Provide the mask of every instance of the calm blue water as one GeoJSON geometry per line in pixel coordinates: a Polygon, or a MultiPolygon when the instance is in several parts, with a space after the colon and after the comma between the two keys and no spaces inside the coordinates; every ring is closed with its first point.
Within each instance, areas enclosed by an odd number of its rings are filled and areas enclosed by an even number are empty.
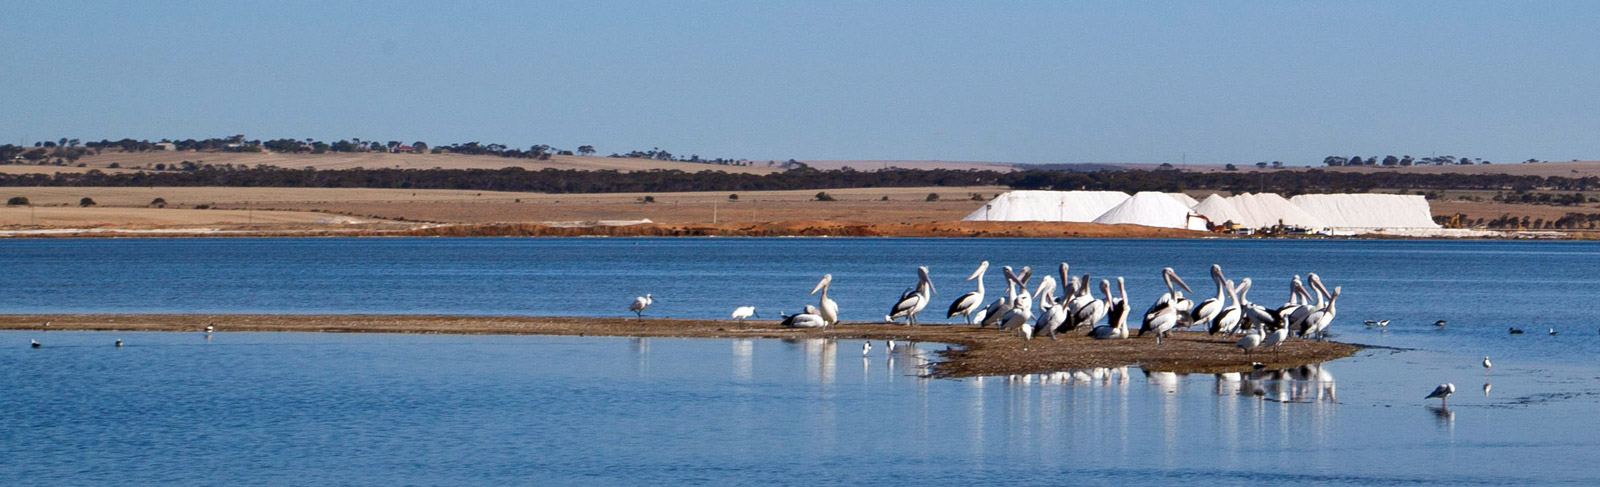
{"type": "Polygon", "coordinates": [[[913,354],[860,356],[860,342],[561,337],[219,333],[209,340],[190,334],[0,331],[0,485],[167,484],[612,484],[634,481],[715,484],[1005,483],[1166,484],[1592,484],[1600,482],[1592,419],[1600,408],[1594,269],[1600,269],[1600,244],[1539,242],[841,239],[137,239],[0,241],[0,269],[7,278],[0,308],[9,312],[304,312],[621,315],[632,296],[650,291],[659,299],[650,316],[721,317],[737,305],[754,304],[767,316],[812,302],[805,294],[824,271],[835,274],[834,296],[848,321],[878,318],[923,264],[931,266],[942,303],[969,289],[962,279],[979,260],[1046,270],[1062,259],[1098,277],[1126,276],[1136,303],[1155,297],[1161,266],[1173,266],[1204,296],[1212,291],[1204,270],[1216,261],[1233,277],[1253,276],[1259,303],[1284,300],[1289,274],[1315,271],[1345,290],[1334,331],[1343,340],[1410,350],[1375,349],[1307,371],[1256,380],[1101,370],[1072,376],[920,380],[929,357],[913,354]],[[1446,414],[1420,398],[1444,380],[1459,386],[1446,414]],[[1360,321],[1392,318],[1387,331],[1368,330],[1360,321]],[[1477,364],[1484,354],[1498,362],[1490,375],[1477,364]],[[1507,326],[1528,328],[1527,335],[1509,336],[1507,326]],[[30,337],[48,345],[27,349],[30,337]]]}

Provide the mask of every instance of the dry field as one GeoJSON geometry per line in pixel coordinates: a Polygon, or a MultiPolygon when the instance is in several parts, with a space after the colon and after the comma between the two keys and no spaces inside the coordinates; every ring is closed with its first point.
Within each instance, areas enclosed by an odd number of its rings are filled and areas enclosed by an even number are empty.
{"type": "MultiPolygon", "coordinates": [[[[1404,167],[1368,166],[1334,167],[1319,166],[1311,167],[1290,167],[1282,169],[1258,169],[1254,165],[1238,164],[1238,169],[1242,172],[1252,172],[1297,171],[1315,169],[1334,171],[1364,173],[1437,174],[1493,174],[1526,175],[1546,177],[1556,176],[1577,178],[1581,177],[1600,176],[1600,161],[1568,161],[1526,164],[1520,163],[1498,163],[1487,165],[1408,166],[1404,167]]],[[[1223,171],[1225,166],[1221,164],[1192,164],[1183,166],[1184,170],[1207,172],[1223,171]]],[[[1156,165],[1124,164],[1123,167],[1134,169],[1154,169],[1156,165]]]]}
{"type": "Polygon", "coordinates": [[[153,169],[156,164],[172,165],[184,161],[213,164],[229,164],[249,166],[265,165],[289,168],[340,169],[362,168],[427,169],[497,169],[509,167],[519,167],[530,170],[559,169],[634,171],[664,169],[674,169],[688,172],[711,171],[763,174],[779,171],[774,167],[767,167],[765,160],[753,166],[732,166],[657,160],[586,156],[554,156],[549,160],[518,159],[489,156],[450,154],[352,153],[301,154],[161,151],[135,152],[107,151],[99,155],[91,155],[78,160],[85,168],[54,166],[11,165],[0,166],[0,170],[9,173],[33,173],[80,172],[92,169],[114,172],[125,172],[131,168],[153,169]],[[111,163],[117,163],[122,169],[109,169],[111,163]]]}

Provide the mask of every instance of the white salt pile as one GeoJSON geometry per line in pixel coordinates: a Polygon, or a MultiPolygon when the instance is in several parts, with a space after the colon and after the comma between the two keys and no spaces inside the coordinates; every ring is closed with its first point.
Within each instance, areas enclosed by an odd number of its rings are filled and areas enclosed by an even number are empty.
{"type": "Polygon", "coordinates": [[[1319,219],[1296,206],[1282,196],[1272,193],[1262,193],[1258,194],[1244,193],[1227,198],[1242,220],[1237,222],[1248,228],[1260,228],[1271,227],[1279,224],[1314,229],[1319,229],[1327,226],[1319,219]]]}
{"type": "Polygon", "coordinates": [[[1180,202],[1186,207],[1192,208],[1200,202],[1194,198],[1184,193],[1179,192],[1167,193],[1167,194],[1180,202]]]}
{"type": "Polygon", "coordinates": [[[1023,190],[1004,193],[968,214],[963,220],[974,221],[1044,221],[1089,222],[1129,198],[1126,193],[1111,191],[1050,191],[1023,190]]]}
{"type": "Polygon", "coordinates": [[[1219,225],[1229,222],[1244,225],[1244,218],[1225,197],[1218,194],[1212,194],[1193,207],[1193,211],[1207,218],[1212,224],[1219,225]]]}
{"type": "Polygon", "coordinates": [[[1293,204],[1321,221],[1327,226],[1337,229],[1417,228],[1440,228],[1432,219],[1429,203],[1421,195],[1371,194],[1316,194],[1296,196],[1290,200],[1293,204]]]}
{"type": "Polygon", "coordinates": [[[1168,194],[1156,192],[1140,192],[1094,219],[1094,223],[1115,224],[1133,224],[1157,227],[1179,228],[1206,230],[1204,220],[1195,216],[1188,207],[1168,194]]]}

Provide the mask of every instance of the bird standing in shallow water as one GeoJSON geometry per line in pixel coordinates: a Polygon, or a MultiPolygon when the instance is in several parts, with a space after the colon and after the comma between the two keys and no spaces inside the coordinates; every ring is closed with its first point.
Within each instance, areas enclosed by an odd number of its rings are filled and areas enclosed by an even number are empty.
{"type": "Polygon", "coordinates": [[[1440,327],[1444,327],[1446,325],[1447,321],[1448,320],[1444,320],[1440,319],[1442,320],[1437,320],[1434,324],[1434,326],[1440,327]]]}
{"type": "Polygon", "coordinates": [[[1483,360],[1482,365],[1485,369],[1488,369],[1492,367],[1492,363],[1486,355],[1483,360]]]}
{"type": "Polygon", "coordinates": [[[31,348],[36,348],[34,349],[40,348],[43,346],[38,342],[36,340],[30,339],[30,344],[31,348]]]}
{"type": "Polygon", "coordinates": [[[1441,407],[1447,407],[1447,397],[1455,392],[1455,387],[1451,382],[1438,385],[1435,390],[1427,396],[1424,399],[1441,398],[1441,407]]]}
{"type": "Polygon", "coordinates": [[[120,339],[116,339],[115,344],[115,346],[119,348],[123,347],[123,341],[120,339]]]}
{"type": "Polygon", "coordinates": [[[1558,332],[1552,328],[1550,328],[1549,331],[1549,335],[1554,336],[1558,335],[1560,333],[1558,332]]]}
{"type": "Polygon", "coordinates": [[[862,349],[862,355],[865,356],[870,353],[872,347],[870,341],[864,343],[862,349]]]}
{"type": "MultiPolygon", "coordinates": [[[[642,312],[652,304],[653,304],[653,297],[649,292],[644,296],[636,297],[632,304],[630,305],[629,310],[635,312],[637,316],[637,318],[642,319],[642,312]]],[[[208,332],[210,331],[208,325],[208,332]]]]}
{"type": "Polygon", "coordinates": [[[207,334],[212,333],[214,330],[214,325],[212,324],[208,324],[204,329],[207,334]]]}

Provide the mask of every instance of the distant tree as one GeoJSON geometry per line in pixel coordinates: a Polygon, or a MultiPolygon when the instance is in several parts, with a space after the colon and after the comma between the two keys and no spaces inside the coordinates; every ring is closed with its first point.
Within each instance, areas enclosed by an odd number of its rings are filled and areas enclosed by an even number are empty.
{"type": "Polygon", "coordinates": [[[1227,163],[1229,164],[1226,164],[1224,170],[1227,171],[1237,171],[1237,166],[1231,163],[1227,163]]]}
{"type": "Polygon", "coordinates": [[[21,196],[16,196],[8,199],[6,205],[9,206],[23,206],[30,205],[30,202],[28,198],[21,196]]]}
{"type": "Polygon", "coordinates": [[[113,162],[107,165],[108,168],[121,168],[120,164],[116,162],[113,162]]]}
{"type": "Polygon", "coordinates": [[[730,194],[728,198],[730,200],[737,201],[739,198],[737,194],[730,194]]]}
{"type": "Polygon", "coordinates": [[[654,197],[649,195],[642,197],[641,203],[655,203],[656,201],[654,197]]]}
{"type": "Polygon", "coordinates": [[[399,141],[388,141],[386,144],[386,148],[391,152],[395,152],[402,143],[399,141]]]}
{"type": "Polygon", "coordinates": [[[1283,163],[1280,161],[1273,161],[1271,164],[1273,168],[1279,169],[1283,168],[1283,163]]]}
{"type": "Polygon", "coordinates": [[[1158,168],[1163,169],[1173,169],[1174,167],[1172,164],[1168,163],[1163,163],[1158,166],[1158,168]]]}
{"type": "Polygon", "coordinates": [[[930,202],[934,202],[939,200],[939,195],[936,193],[930,193],[926,196],[925,201],[930,202]]]}
{"type": "Polygon", "coordinates": [[[596,151],[593,145],[580,145],[577,150],[578,153],[584,155],[593,155],[596,151]]]}
{"type": "Polygon", "coordinates": [[[815,195],[815,201],[821,201],[828,202],[835,201],[835,198],[825,192],[820,192],[815,195]]]}
{"type": "Polygon", "coordinates": [[[880,201],[889,201],[889,197],[885,195],[880,198],[880,201]]]}
{"type": "Polygon", "coordinates": [[[167,202],[162,197],[158,197],[151,201],[150,206],[164,207],[167,202]]]}
{"type": "Polygon", "coordinates": [[[321,141],[317,141],[312,144],[312,154],[322,154],[330,151],[331,148],[329,144],[321,141]]]}
{"type": "Polygon", "coordinates": [[[1347,165],[1356,166],[1364,165],[1364,162],[1362,158],[1357,156],[1351,158],[1347,161],[1347,165]]]}
{"type": "Polygon", "coordinates": [[[1412,156],[1406,155],[1399,161],[1399,165],[1404,166],[1410,166],[1414,164],[1414,160],[1412,156]]]}
{"type": "Polygon", "coordinates": [[[1264,162],[1259,162],[1255,164],[1258,168],[1263,169],[1267,168],[1268,167],[1268,163],[1263,161],[1264,162]]]}
{"type": "Polygon", "coordinates": [[[1382,159],[1382,166],[1396,166],[1399,162],[1399,158],[1392,155],[1389,155],[1382,159]]]}
{"type": "Polygon", "coordinates": [[[166,168],[166,164],[162,163],[158,163],[153,167],[157,170],[165,170],[166,168]]]}
{"type": "Polygon", "coordinates": [[[414,153],[423,153],[428,151],[429,147],[425,142],[421,141],[415,141],[412,145],[414,153]]]}
{"type": "Polygon", "coordinates": [[[80,207],[87,207],[96,205],[96,203],[91,197],[85,197],[80,200],[80,207]]]}

